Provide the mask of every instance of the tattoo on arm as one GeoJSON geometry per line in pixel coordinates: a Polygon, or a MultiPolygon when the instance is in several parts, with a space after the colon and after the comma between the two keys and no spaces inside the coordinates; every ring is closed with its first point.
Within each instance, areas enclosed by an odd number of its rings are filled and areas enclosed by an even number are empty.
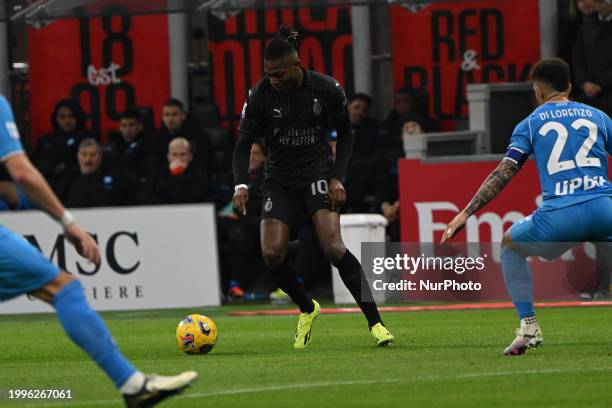
{"type": "Polygon", "coordinates": [[[472,215],[479,210],[496,197],[520,169],[518,165],[509,160],[502,160],[495,170],[490,174],[480,187],[478,191],[464,210],[468,215],[472,215]]]}

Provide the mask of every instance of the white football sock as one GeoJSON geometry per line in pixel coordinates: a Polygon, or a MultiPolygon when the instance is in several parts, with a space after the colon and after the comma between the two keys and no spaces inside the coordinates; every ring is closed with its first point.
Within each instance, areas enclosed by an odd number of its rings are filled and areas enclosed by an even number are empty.
{"type": "Polygon", "coordinates": [[[141,371],[137,371],[129,377],[123,384],[119,389],[119,393],[129,395],[138,393],[142,388],[145,382],[145,376],[141,371]]]}

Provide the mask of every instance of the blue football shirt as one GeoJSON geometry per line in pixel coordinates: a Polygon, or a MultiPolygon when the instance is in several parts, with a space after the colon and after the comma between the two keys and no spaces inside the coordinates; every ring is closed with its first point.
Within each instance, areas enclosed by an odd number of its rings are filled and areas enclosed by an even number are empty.
{"type": "Polygon", "coordinates": [[[4,96],[0,95],[0,161],[4,162],[8,157],[14,154],[24,152],[20,140],[19,132],[15,123],[11,108],[8,102],[4,96]]]}
{"type": "Polygon", "coordinates": [[[540,210],[558,209],[603,196],[612,196],[612,187],[608,178],[608,154],[612,154],[612,121],[609,116],[597,109],[577,102],[547,102],[536,109],[529,116],[517,125],[512,135],[506,158],[521,164],[529,155],[533,154],[537,165],[542,190],[543,200],[540,210]]]}

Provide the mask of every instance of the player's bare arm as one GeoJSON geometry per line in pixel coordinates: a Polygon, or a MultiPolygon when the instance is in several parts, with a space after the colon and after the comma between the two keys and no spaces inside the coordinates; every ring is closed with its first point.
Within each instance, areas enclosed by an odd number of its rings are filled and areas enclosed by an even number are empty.
{"type": "Polygon", "coordinates": [[[4,163],[13,180],[19,185],[28,197],[37,204],[37,206],[63,225],[66,238],[73,244],[79,253],[81,255],[98,265],[100,262],[100,255],[98,247],[96,243],[91,236],[80,228],[66,210],[53,192],[44,178],[32,164],[25,154],[15,154],[7,158],[4,163]]]}
{"type": "Polygon", "coordinates": [[[496,168],[485,180],[475,195],[470,202],[446,227],[442,237],[441,242],[443,243],[452,238],[456,233],[462,229],[465,223],[470,216],[478,211],[495,198],[518,172],[520,169],[519,165],[509,160],[503,159],[496,168]]]}
{"type": "Polygon", "coordinates": [[[478,211],[495,198],[503,189],[520,169],[517,164],[509,160],[503,159],[497,167],[487,178],[469,204],[464,210],[467,214],[469,216],[478,211]]]}
{"type": "Polygon", "coordinates": [[[248,180],[248,168],[251,146],[253,142],[254,138],[252,134],[241,131],[234,151],[233,162],[235,181],[235,190],[233,198],[234,207],[238,210],[239,214],[246,215],[246,205],[249,198],[248,187],[245,181],[248,180]]]}

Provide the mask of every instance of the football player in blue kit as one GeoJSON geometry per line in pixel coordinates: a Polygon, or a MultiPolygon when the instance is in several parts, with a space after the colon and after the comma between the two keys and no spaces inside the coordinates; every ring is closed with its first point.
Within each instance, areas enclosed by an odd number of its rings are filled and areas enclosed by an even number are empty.
{"type": "MultiPolygon", "coordinates": [[[[190,371],[174,376],[147,376],[135,369],[121,353],[103,321],[87,302],[82,285],[73,275],[61,270],[47,259],[25,239],[0,225],[0,302],[25,294],[29,294],[49,303],[55,308],[58,320],[71,340],[88,354],[109,377],[122,395],[128,407],[149,407],[166,398],[182,391],[197,377],[197,373],[190,371]]],[[[65,236],[83,257],[96,264],[100,265],[100,254],[97,245],[91,236],[79,227],[70,212],[64,208],[41,175],[24,153],[11,109],[6,99],[0,95],[0,159],[13,179],[33,202],[63,226],[65,236]]]]}
{"type": "Polygon", "coordinates": [[[587,105],[568,100],[571,89],[569,66],[562,60],[554,58],[541,60],[532,71],[533,86],[539,107],[515,127],[505,158],[483,183],[471,201],[447,226],[443,234],[442,243],[452,238],[464,225],[468,218],[497,196],[533,153],[536,162],[542,189],[543,204],[532,214],[514,224],[504,235],[501,252],[501,262],[505,284],[520,319],[520,327],[514,340],[504,351],[504,355],[519,355],[543,342],[542,332],[535,318],[531,272],[526,257],[535,255],[550,259],[560,255],[577,242],[602,242],[606,258],[611,256],[612,246],[607,243],[612,241],[612,187],[608,178],[608,154],[612,154],[612,120],[604,112],[587,105]]]}

